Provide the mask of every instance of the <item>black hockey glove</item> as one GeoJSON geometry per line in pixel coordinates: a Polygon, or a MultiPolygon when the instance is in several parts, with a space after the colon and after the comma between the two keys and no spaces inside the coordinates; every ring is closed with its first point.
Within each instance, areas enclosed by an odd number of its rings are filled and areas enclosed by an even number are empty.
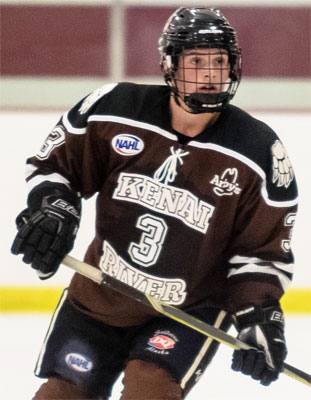
{"type": "Polygon", "coordinates": [[[18,232],[13,243],[11,250],[13,254],[24,254],[23,259],[24,262],[31,265],[38,272],[40,279],[48,279],[56,272],[63,258],[72,248],[79,225],[80,215],[80,199],[71,193],[70,194],[56,190],[52,192],[53,194],[40,198],[41,203],[38,211],[38,195],[34,196],[35,201],[28,200],[29,207],[19,214],[16,220],[18,232]],[[74,205],[70,203],[66,200],[69,198],[74,205]]]}
{"type": "Polygon", "coordinates": [[[236,313],[234,316],[235,324],[238,331],[238,339],[255,348],[248,350],[237,350],[233,352],[232,369],[251,376],[254,380],[259,380],[262,385],[267,386],[272,382],[278,379],[278,375],[283,369],[283,363],[287,354],[287,351],[284,334],[284,322],[283,313],[279,304],[261,308],[259,307],[251,307],[236,313]]]}

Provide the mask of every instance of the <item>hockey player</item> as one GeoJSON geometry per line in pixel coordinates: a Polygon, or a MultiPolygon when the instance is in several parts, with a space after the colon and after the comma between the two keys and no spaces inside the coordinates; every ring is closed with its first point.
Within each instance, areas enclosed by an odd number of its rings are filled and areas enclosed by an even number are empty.
{"type": "MultiPolygon", "coordinates": [[[[235,31],[219,10],[207,8],[179,8],[169,19],[159,40],[162,68],[167,85],[108,84],[93,92],[62,116],[37,155],[27,160],[28,206],[17,218],[18,233],[12,247],[13,254],[23,254],[23,262],[30,264],[44,280],[55,274],[63,258],[72,248],[79,225],[82,198],[87,199],[96,194],[96,234],[86,253],[85,260],[114,277],[165,302],[180,308],[218,328],[227,330],[234,320],[240,339],[253,346],[255,350],[234,352],[232,367],[267,385],[278,378],[286,355],[283,315],[279,301],[292,277],[293,256],[290,247],[290,239],[297,206],[297,189],[292,167],[281,142],[270,127],[229,103],[235,94],[241,78],[241,55],[235,31]]],[[[75,274],[68,288],[63,294],[55,311],[35,369],[36,376],[48,379],[36,393],[35,399],[107,399],[118,376],[124,371],[122,399],[182,399],[187,395],[216,352],[218,345],[204,336],[108,288],[75,274]]]]}

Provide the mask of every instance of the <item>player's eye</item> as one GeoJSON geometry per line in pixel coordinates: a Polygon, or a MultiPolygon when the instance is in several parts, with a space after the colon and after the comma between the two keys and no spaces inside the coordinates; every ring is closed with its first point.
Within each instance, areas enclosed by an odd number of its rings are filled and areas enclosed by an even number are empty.
{"type": "Polygon", "coordinates": [[[196,65],[200,65],[202,62],[201,58],[197,57],[193,57],[191,61],[192,63],[192,64],[196,65]]]}
{"type": "Polygon", "coordinates": [[[220,57],[216,59],[216,65],[224,67],[227,67],[228,66],[228,62],[227,58],[224,57],[220,57]]]}

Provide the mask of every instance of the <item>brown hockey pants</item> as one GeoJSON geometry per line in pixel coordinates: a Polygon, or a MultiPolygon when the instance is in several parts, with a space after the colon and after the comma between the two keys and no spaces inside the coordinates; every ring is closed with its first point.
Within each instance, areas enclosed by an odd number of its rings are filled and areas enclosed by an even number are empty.
{"type": "MultiPolygon", "coordinates": [[[[138,360],[133,360],[128,363],[125,369],[123,381],[124,387],[121,399],[124,400],[180,400],[183,398],[181,388],[168,372],[160,368],[153,364],[138,360]]],[[[80,388],[75,385],[60,379],[51,378],[40,387],[33,400],[91,400],[80,388]]]]}

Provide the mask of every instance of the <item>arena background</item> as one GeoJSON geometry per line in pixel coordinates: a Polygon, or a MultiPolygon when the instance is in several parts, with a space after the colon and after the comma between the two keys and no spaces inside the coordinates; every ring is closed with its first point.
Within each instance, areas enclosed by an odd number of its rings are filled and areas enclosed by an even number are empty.
{"type": "MultiPolygon", "coordinates": [[[[166,20],[173,10],[182,5],[208,5],[221,8],[237,31],[243,52],[243,79],[233,103],[242,107],[274,128],[286,146],[295,169],[300,191],[300,207],[292,242],[296,258],[296,272],[292,286],[282,301],[286,313],[311,313],[311,271],[309,250],[311,218],[311,171],[310,164],[311,132],[310,0],[288,0],[260,1],[244,0],[210,1],[117,1],[44,0],[38,1],[0,0],[1,12],[1,77],[0,81],[1,155],[1,231],[0,312],[49,312],[54,308],[62,288],[68,284],[72,273],[63,268],[50,280],[41,282],[33,271],[21,262],[21,258],[12,256],[9,249],[15,234],[14,220],[17,214],[26,204],[26,188],[24,182],[24,165],[26,157],[37,152],[41,144],[62,113],[95,88],[111,81],[129,81],[155,83],[162,83],[157,46],[157,40],[166,20]]],[[[72,255],[81,258],[93,234],[94,198],[83,204],[83,220],[72,255]]]]}

